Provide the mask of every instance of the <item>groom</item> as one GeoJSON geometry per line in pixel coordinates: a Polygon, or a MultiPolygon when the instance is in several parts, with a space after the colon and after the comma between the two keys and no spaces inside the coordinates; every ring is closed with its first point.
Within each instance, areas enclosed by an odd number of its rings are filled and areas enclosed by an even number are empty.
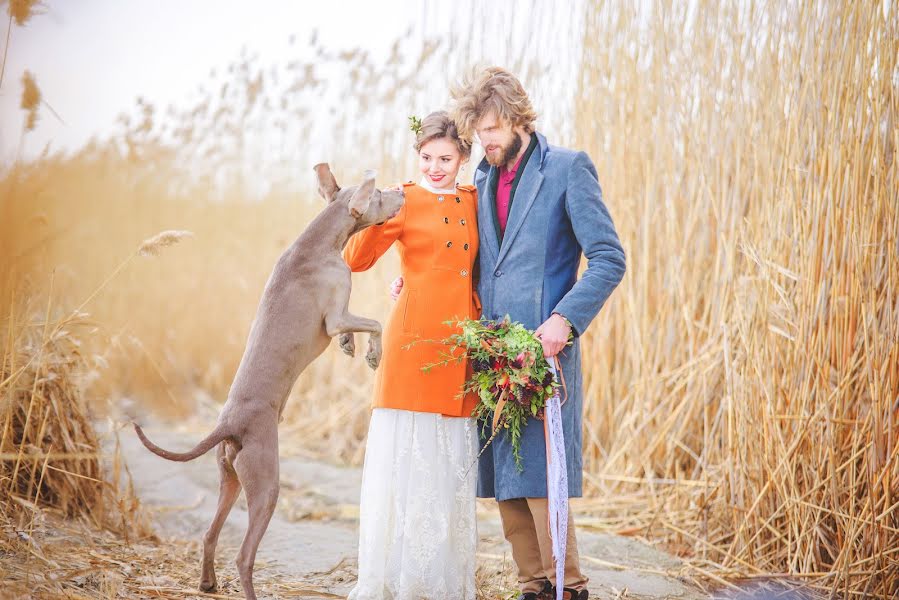
{"type": "MultiPolygon", "coordinates": [[[[536,331],[547,357],[559,355],[568,397],[562,408],[570,497],[582,496],[582,383],[579,339],[625,274],[625,255],[604,202],[594,166],[587,154],[549,145],[545,137],[534,130],[536,115],[524,88],[514,75],[494,66],[474,74],[453,90],[453,116],[463,136],[476,134],[486,153],[474,176],[479,196],[478,216],[480,241],[478,290],[483,307],[483,318],[497,319],[507,315],[536,331]],[[577,274],[582,253],[587,259],[587,268],[579,280],[577,274]],[[570,331],[574,336],[573,346],[565,348],[570,331]]],[[[546,448],[542,423],[532,421],[522,429],[521,451],[523,472],[517,470],[508,437],[501,434],[483,454],[479,467],[478,496],[497,498],[504,531],[519,571],[520,600],[554,599],[555,572],[547,519],[546,448]]],[[[569,512],[564,598],[587,600],[586,578],[580,570],[574,525],[569,512]]]]}

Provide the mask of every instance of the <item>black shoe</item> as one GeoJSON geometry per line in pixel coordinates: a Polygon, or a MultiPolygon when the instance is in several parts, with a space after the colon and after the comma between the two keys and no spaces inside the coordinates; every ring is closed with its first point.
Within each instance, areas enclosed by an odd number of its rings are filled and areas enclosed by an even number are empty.
{"type": "Polygon", "coordinates": [[[544,582],[544,588],[539,592],[522,592],[517,598],[517,600],[555,600],[554,591],[554,586],[548,580],[544,582]]]}
{"type": "MultiPolygon", "coordinates": [[[[587,589],[578,590],[571,588],[564,587],[563,590],[563,600],[589,600],[589,593],[587,589]]],[[[553,590],[553,598],[555,598],[555,590],[553,590]]]]}

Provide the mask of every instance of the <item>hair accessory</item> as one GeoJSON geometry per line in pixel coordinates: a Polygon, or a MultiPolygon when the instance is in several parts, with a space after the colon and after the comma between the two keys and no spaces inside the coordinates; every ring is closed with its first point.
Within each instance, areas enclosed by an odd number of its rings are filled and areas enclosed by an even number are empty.
{"type": "Polygon", "coordinates": [[[420,119],[414,115],[408,117],[410,123],[410,127],[411,131],[417,135],[421,133],[422,127],[422,123],[420,119]]]}

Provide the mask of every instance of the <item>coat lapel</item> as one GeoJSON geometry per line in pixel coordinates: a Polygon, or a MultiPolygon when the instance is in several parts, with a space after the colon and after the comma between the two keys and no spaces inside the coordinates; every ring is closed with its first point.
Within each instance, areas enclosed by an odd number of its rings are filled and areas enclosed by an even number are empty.
{"type": "Polygon", "coordinates": [[[544,178],[542,171],[543,158],[545,151],[545,141],[541,139],[538,133],[538,139],[540,143],[527,163],[518,185],[509,215],[505,234],[500,247],[497,265],[503,260],[520,229],[526,216],[536,199],[544,178]]]}
{"type": "Polygon", "coordinates": [[[480,237],[479,241],[481,248],[485,248],[489,251],[491,259],[495,261],[499,251],[499,241],[496,233],[498,229],[496,218],[495,201],[492,182],[497,175],[497,169],[488,166],[485,159],[478,169],[484,173],[483,185],[478,191],[478,209],[479,231],[480,237]]]}

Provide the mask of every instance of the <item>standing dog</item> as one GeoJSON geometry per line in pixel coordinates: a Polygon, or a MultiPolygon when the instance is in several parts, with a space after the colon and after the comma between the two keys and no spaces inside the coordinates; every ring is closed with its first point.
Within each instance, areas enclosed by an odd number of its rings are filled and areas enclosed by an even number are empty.
{"type": "Polygon", "coordinates": [[[374,370],[381,358],[381,326],[377,321],[349,314],[348,305],[351,288],[351,273],[340,253],[351,235],[371,225],[381,223],[398,214],[404,203],[402,191],[381,191],[375,188],[374,172],[367,170],[362,184],[341,191],[327,163],[315,166],[320,193],[329,203],[279,259],[265,287],[249,336],[246,348],[215,429],[193,449],[184,453],[170,452],[151,443],[136,423],[135,431],[147,449],[168,460],[189,462],[217,446],[217,461],[220,473],[220,494],[216,514],[204,538],[200,590],[211,591],[217,588],[213,557],[221,528],[243,486],[249,511],[248,527],[235,562],[246,599],[256,600],[252,579],[256,551],[276,506],[279,490],[278,423],[289,393],[300,373],[327,348],[333,336],[340,336],[340,347],[348,354],[354,354],[353,332],[369,332],[366,362],[374,370]]]}

